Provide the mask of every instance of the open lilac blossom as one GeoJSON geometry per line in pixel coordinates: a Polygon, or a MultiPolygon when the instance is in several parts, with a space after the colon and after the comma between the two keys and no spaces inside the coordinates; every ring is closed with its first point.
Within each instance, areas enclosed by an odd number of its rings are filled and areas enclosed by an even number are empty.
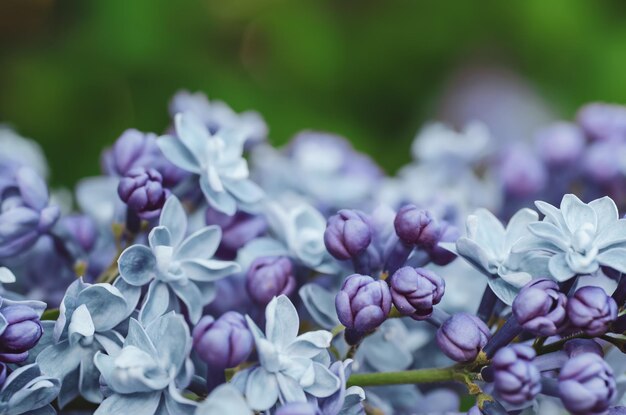
{"type": "Polygon", "coordinates": [[[567,305],[567,316],[570,322],[577,328],[581,329],[587,334],[591,336],[598,336],[603,334],[608,330],[609,326],[617,317],[617,305],[614,299],[607,295],[605,291],[600,287],[590,286],[579,288],[568,300],[567,305]]]}
{"type": "Polygon", "coordinates": [[[560,371],[558,391],[563,404],[568,411],[575,415],[600,414],[606,413],[616,394],[615,380],[612,369],[601,357],[594,353],[583,353],[569,360],[560,371]]]}
{"type": "Polygon", "coordinates": [[[175,117],[176,136],[166,135],[158,139],[159,146],[167,158],[174,164],[183,169],[199,176],[199,185],[209,204],[214,208],[228,215],[233,215],[239,207],[243,208],[250,207],[261,200],[263,196],[263,192],[255,183],[248,179],[249,172],[247,162],[243,157],[243,135],[245,131],[235,129],[221,130],[212,134],[195,114],[189,113],[178,113],[175,117]]]}
{"type": "Polygon", "coordinates": [[[298,336],[299,326],[299,318],[295,308],[286,296],[281,295],[270,302],[266,309],[266,328],[264,334],[248,316],[247,321],[254,337],[259,360],[259,365],[237,373],[232,382],[243,391],[250,407],[258,411],[263,411],[272,407],[279,399],[283,402],[307,402],[307,395],[318,398],[328,398],[340,388],[339,378],[328,369],[328,350],[332,337],[329,331],[311,331],[298,336]]]}
{"type": "Polygon", "coordinates": [[[545,202],[536,202],[537,209],[546,216],[542,221],[531,223],[528,228],[534,237],[529,238],[522,244],[524,250],[537,250],[550,254],[549,271],[557,281],[564,281],[576,275],[596,273],[600,266],[606,266],[621,272],[626,272],[626,219],[619,219],[617,208],[612,199],[604,197],[585,204],[573,194],[563,196],[559,209],[545,202]]]}
{"type": "Polygon", "coordinates": [[[49,196],[47,186],[34,170],[28,167],[21,167],[14,174],[11,180],[1,184],[0,189],[0,258],[7,258],[18,254],[32,247],[42,234],[49,232],[59,217],[60,211],[57,206],[49,204],[49,196]]]}
{"type": "Polygon", "coordinates": [[[174,415],[192,413],[198,403],[184,397],[180,391],[187,387],[193,374],[193,366],[187,356],[191,347],[191,339],[188,328],[182,316],[169,313],[156,319],[143,328],[136,319],[130,319],[128,333],[121,346],[111,350],[97,352],[93,360],[95,366],[100,372],[107,394],[94,415],[113,415],[121,413],[132,413],[146,415],[174,415]]]}
{"type": "Polygon", "coordinates": [[[240,269],[236,263],[211,259],[219,244],[221,232],[218,226],[205,227],[186,237],[187,219],[183,206],[177,198],[173,196],[167,200],[162,210],[158,226],[152,229],[148,237],[149,245],[133,245],[123,251],[118,261],[120,277],[131,286],[138,287],[150,284],[138,318],[145,324],[173,309],[179,309],[179,304],[172,300],[172,295],[178,298],[185,305],[191,321],[195,323],[200,319],[203,306],[211,302],[215,296],[214,281],[236,272],[240,269]]]}
{"type": "Polygon", "coordinates": [[[0,413],[8,415],[47,415],[56,413],[51,404],[60,391],[61,385],[59,380],[53,377],[43,375],[36,364],[30,364],[18,368],[8,375],[0,391],[0,413]]]}

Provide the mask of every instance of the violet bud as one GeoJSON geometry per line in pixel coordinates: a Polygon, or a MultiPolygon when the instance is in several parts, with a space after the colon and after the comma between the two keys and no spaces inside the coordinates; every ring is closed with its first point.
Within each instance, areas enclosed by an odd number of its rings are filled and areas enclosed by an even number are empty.
{"type": "Polygon", "coordinates": [[[578,123],[589,137],[595,140],[618,140],[626,138],[626,107],[619,105],[600,103],[592,103],[586,105],[579,110],[577,117],[578,123]]]}
{"type": "Polygon", "coordinates": [[[237,251],[247,243],[253,239],[264,234],[267,229],[267,223],[262,215],[254,215],[241,211],[237,211],[234,215],[230,216],[216,210],[209,206],[206,210],[205,215],[205,220],[207,225],[218,225],[222,230],[222,236],[217,254],[221,259],[233,259],[237,256],[237,251]]]}
{"type": "Polygon", "coordinates": [[[0,334],[0,361],[8,363],[15,363],[23,361],[28,357],[28,351],[37,344],[43,333],[40,321],[39,316],[35,310],[28,306],[20,304],[6,306],[1,311],[2,317],[6,321],[6,325],[0,334]]]}
{"type": "Polygon", "coordinates": [[[572,358],[584,353],[594,353],[603,358],[604,354],[602,347],[595,341],[591,339],[573,339],[568,341],[564,344],[563,349],[567,354],[571,358],[572,358]]]}
{"type": "Polygon", "coordinates": [[[416,245],[421,248],[427,249],[431,249],[439,242],[441,231],[439,224],[429,211],[421,209],[414,205],[410,204],[404,206],[398,211],[394,221],[394,225],[396,233],[402,242],[412,245],[416,245]]]}
{"type": "Polygon", "coordinates": [[[144,133],[134,129],[128,129],[117,139],[113,146],[102,155],[102,163],[103,169],[107,174],[122,177],[127,175],[133,169],[138,167],[149,168],[153,168],[161,173],[164,185],[169,188],[180,182],[180,180],[189,174],[171,163],[162,153],[157,144],[157,138],[156,134],[150,133],[144,133]]]}
{"type": "Polygon", "coordinates": [[[358,274],[351,274],[344,282],[335,300],[336,309],[339,320],[346,328],[362,333],[373,330],[385,321],[391,309],[391,296],[387,282],[380,280],[374,280],[372,277],[358,274]]]}
{"type": "Polygon", "coordinates": [[[567,315],[571,324],[580,329],[590,336],[599,336],[606,333],[611,323],[617,319],[617,305],[614,299],[607,295],[601,287],[591,286],[586,286],[577,290],[567,303],[567,315]]]}
{"type": "Polygon", "coordinates": [[[169,195],[169,191],[163,187],[162,178],[161,174],[153,168],[147,169],[141,167],[137,167],[129,171],[126,176],[121,179],[118,186],[118,193],[120,198],[129,208],[137,213],[140,218],[148,220],[159,216],[166,199],[169,195]]]}
{"type": "Polygon", "coordinates": [[[281,406],[276,410],[275,415],[316,415],[320,414],[315,405],[307,402],[290,402],[292,403],[287,403],[281,406]]]}
{"type": "Polygon", "coordinates": [[[500,397],[505,401],[511,404],[516,405],[531,401],[541,391],[541,378],[539,370],[532,362],[536,355],[535,351],[532,347],[522,344],[513,344],[498,351],[495,355],[492,361],[492,365],[494,372],[494,383],[495,389],[500,397]]]}
{"type": "Polygon", "coordinates": [[[72,238],[80,247],[85,252],[90,252],[95,246],[98,236],[98,230],[96,224],[92,218],[87,215],[79,214],[71,214],[73,215],[64,216],[59,222],[67,231],[72,238]]]}
{"type": "Polygon", "coordinates": [[[486,344],[491,336],[489,329],[482,320],[475,316],[464,312],[455,314],[444,322],[438,330],[436,334],[436,340],[439,347],[446,356],[458,362],[466,362],[474,360],[478,355],[481,350],[486,344]]]}
{"type": "Polygon", "coordinates": [[[331,216],[328,220],[324,236],[324,243],[329,253],[336,258],[340,260],[346,260],[356,257],[365,251],[372,241],[372,232],[367,215],[361,211],[355,210],[342,209],[335,215],[331,216]]]}
{"type": "Polygon", "coordinates": [[[422,268],[414,268],[406,266],[397,270],[391,278],[390,290],[394,305],[403,314],[411,317],[416,320],[423,320],[431,316],[433,310],[433,306],[440,302],[445,290],[445,284],[444,280],[432,271],[422,268]]]}
{"type": "Polygon", "coordinates": [[[440,266],[444,266],[456,259],[456,255],[448,250],[443,248],[438,245],[439,242],[456,242],[461,235],[459,228],[444,220],[440,221],[440,236],[438,242],[431,248],[427,250],[431,261],[435,264],[440,266]]]}
{"type": "Polygon", "coordinates": [[[292,293],[296,285],[292,264],[289,258],[281,256],[273,257],[261,257],[254,260],[249,268],[246,279],[246,289],[251,299],[256,303],[263,306],[267,305],[273,298],[282,294],[289,295],[292,293]]]}
{"type": "Polygon", "coordinates": [[[10,257],[23,252],[32,247],[43,233],[47,233],[57,221],[61,213],[57,206],[49,205],[48,189],[44,181],[32,168],[22,167],[15,172],[15,177],[3,183],[0,187],[0,258],[10,257]]]}
{"type": "Polygon", "coordinates": [[[210,367],[222,369],[235,367],[242,363],[247,359],[251,352],[253,347],[253,338],[242,315],[233,311],[228,311],[216,320],[211,316],[204,316],[194,328],[192,333],[193,341],[193,347],[200,359],[209,365],[210,367]]]}
{"type": "Polygon", "coordinates": [[[594,353],[583,353],[567,361],[561,370],[558,379],[558,387],[559,395],[566,409],[574,415],[600,414],[606,412],[615,397],[616,391],[616,384],[612,369],[601,357],[594,353]]]}
{"type": "Polygon", "coordinates": [[[535,335],[542,336],[550,336],[554,335],[560,331],[566,318],[566,309],[567,297],[559,291],[558,284],[552,280],[544,279],[537,279],[529,283],[521,289],[514,301],[512,307],[514,317],[523,328],[535,335]]]}
{"type": "Polygon", "coordinates": [[[580,128],[574,124],[563,122],[557,122],[538,132],[536,138],[537,150],[539,155],[548,165],[557,166],[567,165],[576,162],[581,156],[585,148],[585,138],[580,128]]]}
{"type": "Polygon", "coordinates": [[[520,145],[516,145],[508,150],[501,158],[500,171],[500,177],[505,190],[510,194],[519,197],[524,197],[535,194],[540,191],[545,187],[547,180],[547,172],[545,167],[535,154],[524,146],[520,145]]]}

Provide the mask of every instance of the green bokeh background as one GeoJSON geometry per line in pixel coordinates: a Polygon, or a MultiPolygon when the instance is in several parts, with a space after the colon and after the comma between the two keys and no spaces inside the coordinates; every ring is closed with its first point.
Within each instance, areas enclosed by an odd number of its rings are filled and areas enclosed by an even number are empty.
{"type": "Polygon", "coordinates": [[[51,162],[53,183],[72,186],[79,177],[98,173],[98,153],[128,127],[160,132],[168,124],[167,103],[172,94],[180,88],[205,91],[211,98],[221,98],[237,110],[255,109],[262,113],[269,125],[272,143],[283,144],[299,129],[310,128],[333,131],[350,138],[356,147],[373,155],[390,172],[409,159],[408,146],[418,126],[432,115],[438,95],[457,66],[478,55],[503,64],[526,77],[562,116],[570,118],[582,103],[593,100],[626,102],[626,5],[625,1],[557,0],[493,1],[344,0],[104,0],[98,1],[0,0],[0,121],[10,122],[19,132],[40,142],[51,162]]]}

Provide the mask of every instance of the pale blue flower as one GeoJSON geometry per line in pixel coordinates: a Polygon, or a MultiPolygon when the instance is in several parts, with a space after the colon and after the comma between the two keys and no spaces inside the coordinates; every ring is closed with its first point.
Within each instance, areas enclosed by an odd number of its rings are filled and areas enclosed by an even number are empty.
{"type": "Polygon", "coordinates": [[[263,198],[263,192],[255,183],[248,179],[249,173],[247,161],[242,157],[245,131],[236,129],[221,130],[212,135],[195,113],[188,112],[176,114],[175,119],[176,137],[168,135],[159,138],[158,143],[165,156],[173,163],[179,167],[200,176],[199,181],[201,189],[210,205],[217,210],[229,215],[233,215],[239,207],[245,210],[250,209],[263,198]]]}
{"type": "Polygon", "coordinates": [[[119,414],[148,415],[168,415],[191,414],[196,407],[196,403],[182,396],[181,391],[187,387],[193,375],[193,365],[188,357],[191,349],[191,339],[188,327],[182,316],[171,312],[154,320],[144,328],[137,320],[131,318],[127,335],[121,349],[97,353],[94,358],[95,366],[100,370],[104,387],[107,391],[106,397],[96,411],[94,415],[115,415],[119,414]]]}
{"type": "Polygon", "coordinates": [[[546,268],[545,256],[527,252],[513,252],[516,245],[525,237],[529,235],[528,225],[538,219],[537,213],[530,209],[521,209],[511,218],[506,228],[502,224],[492,213],[485,209],[478,209],[474,214],[469,216],[466,223],[467,235],[458,239],[455,244],[449,243],[441,243],[440,245],[462,257],[489,278],[489,285],[497,296],[507,304],[511,303],[517,291],[534,277],[542,274],[546,268]]]}
{"type": "Polygon", "coordinates": [[[195,412],[195,415],[216,415],[220,414],[237,415],[252,415],[253,411],[249,408],[245,399],[242,394],[237,388],[230,384],[222,384],[212,391],[211,393],[203,402],[199,404],[195,412]]]}
{"type": "Polygon", "coordinates": [[[273,202],[267,204],[265,211],[270,230],[271,236],[258,238],[245,245],[238,253],[238,261],[246,270],[254,259],[263,256],[288,256],[301,265],[323,273],[331,273],[336,270],[336,263],[327,251],[324,242],[324,232],[326,228],[326,220],[319,211],[312,206],[302,201],[297,201],[293,204],[285,207],[273,202]]]}
{"type": "Polygon", "coordinates": [[[145,325],[169,311],[180,309],[176,297],[185,304],[191,322],[195,324],[201,317],[203,306],[211,302],[215,295],[214,281],[240,271],[239,265],[233,262],[210,259],[218,248],[221,238],[221,229],[217,226],[209,226],[201,229],[186,237],[187,219],[183,206],[175,196],[170,196],[162,209],[159,226],[153,228],[149,235],[149,246],[141,245],[133,245],[123,251],[118,261],[120,277],[129,285],[139,287],[150,284],[138,317],[145,325]]]}
{"type": "Polygon", "coordinates": [[[36,364],[31,364],[16,369],[8,376],[0,391],[0,415],[53,415],[57,413],[50,404],[59,393],[61,385],[60,381],[56,378],[42,375],[39,368],[36,364]]]}
{"type": "Polygon", "coordinates": [[[592,274],[598,270],[601,265],[609,267],[621,272],[626,272],[626,219],[619,219],[618,210],[612,199],[604,197],[585,204],[573,194],[568,194],[563,197],[559,209],[543,201],[536,202],[537,209],[546,216],[542,221],[531,223],[528,227],[532,235],[524,239],[513,249],[520,252],[527,251],[537,251],[549,256],[549,273],[558,281],[564,281],[576,275],[592,274]]]}
{"type": "Polygon", "coordinates": [[[94,354],[103,350],[111,353],[119,349],[124,338],[114,329],[128,317],[128,308],[125,298],[118,289],[109,284],[88,284],[79,279],[69,286],[59,309],[60,314],[56,322],[43,321],[44,334],[38,345],[31,351],[44,374],[62,380],[63,387],[59,395],[59,403],[62,407],[80,395],[89,402],[99,403],[102,399],[99,382],[100,373],[93,363],[94,354]]]}
{"type": "Polygon", "coordinates": [[[286,296],[282,295],[273,299],[266,308],[266,330],[264,334],[248,316],[247,318],[249,327],[254,336],[260,364],[238,373],[232,382],[243,391],[250,407],[255,410],[262,411],[271,408],[279,399],[281,403],[294,402],[307,402],[307,394],[317,398],[326,398],[335,393],[340,387],[340,380],[328,368],[330,358],[326,349],[330,346],[332,335],[329,331],[311,331],[298,336],[299,318],[294,306],[286,296]]]}

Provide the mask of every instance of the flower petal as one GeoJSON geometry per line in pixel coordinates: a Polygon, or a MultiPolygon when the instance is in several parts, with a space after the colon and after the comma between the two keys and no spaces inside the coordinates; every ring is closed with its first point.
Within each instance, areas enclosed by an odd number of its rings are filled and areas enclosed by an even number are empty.
{"type": "Polygon", "coordinates": [[[154,392],[138,393],[125,395],[119,394],[114,394],[104,400],[95,411],[93,415],[117,415],[122,414],[145,415],[154,415],[160,401],[162,392],[154,392]]]}
{"type": "Polygon", "coordinates": [[[173,196],[168,197],[162,209],[159,221],[159,226],[165,226],[169,231],[171,235],[171,246],[176,247],[182,242],[187,231],[187,217],[183,206],[177,197],[173,196]]]}
{"type": "Polygon", "coordinates": [[[528,225],[528,228],[531,233],[539,238],[549,242],[560,249],[560,250],[565,251],[569,248],[568,239],[558,227],[548,222],[535,222],[528,225]]]}
{"type": "Polygon", "coordinates": [[[200,165],[204,164],[200,161],[205,160],[207,143],[211,137],[208,130],[201,120],[193,112],[187,112],[185,113],[179,113],[175,115],[174,121],[176,129],[176,133],[179,139],[189,151],[189,152],[200,165]]]}
{"type": "Polygon", "coordinates": [[[218,280],[229,275],[235,274],[241,270],[241,267],[236,262],[215,260],[209,260],[197,259],[195,260],[186,260],[181,262],[181,266],[187,278],[195,281],[210,282],[218,280]]]}
{"type": "Polygon", "coordinates": [[[184,170],[194,173],[199,174],[201,170],[201,168],[198,162],[194,156],[180,140],[178,137],[167,135],[158,138],[157,143],[163,154],[170,162],[184,170]]]}
{"type": "Polygon", "coordinates": [[[205,298],[203,298],[200,291],[193,281],[188,280],[183,283],[179,282],[173,282],[169,284],[169,286],[180,300],[185,304],[189,315],[189,319],[192,324],[196,324],[202,316],[202,309],[205,304],[205,298]]]}
{"type": "Polygon", "coordinates": [[[505,245],[508,250],[521,238],[528,234],[528,226],[529,224],[538,220],[538,214],[534,211],[525,207],[516,212],[509,221],[506,230],[505,245]]]}
{"type": "Polygon", "coordinates": [[[280,373],[277,373],[276,376],[280,393],[281,402],[307,402],[306,396],[303,389],[298,382],[294,379],[288,376],[286,376],[280,373]]]}
{"type": "Polygon", "coordinates": [[[230,216],[234,215],[237,209],[237,203],[233,196],[225,191],[219,192],[213,190],[210,185],[207,177],[204,173],[200,178],[200,187],[208,202],[213,208],[225,214],[230,216]]]}
{"type": "Polygon", "coordinates": [[[172,246],[171,238],[171,234],[167,227],[163,226],[156,226],[149,232],[148,239],[150,248],[154,250],[156,247],[163,246],[172,246]]]}
{"type": "Polygon", "coordinates": [[[600,253],[596,258],[599,263],[614,269],[622,273],[626,273],[626,248],[612,248],[600,253]]]}
{"type": "Polygon", "coordinates": [[[143,286],[152,280],[155,276],[154,271],[156,267],[156,259],[149,247],[141,245],[132,245],[124,250],[118,260],[118,268],[120,275],[128,284],[136,286],[143,286]]]}
{"type": "Polygon", "coordinates": [[[212,225],[201,229],[188,236],[177,249],[175,253],[176,260],[193,259],[204,259],[211,258],[217,249],[220,243],[222,235],[221,228],[215,225],[212,225]]]}
{"type": "Polygon", "coordinates": [[[560,282],[565,281],[569,279],[575,275],[574,271],[570,269],[566,261],[565,254],[563,253],[558,253],[551,257],[549,263],[549,270],[552,275],[556,280],[560,282]]]}
{"type": "Polygon", "coordinates": [[[314,361],[313,365],[315,373],[315,382],[310,386],[305,388],[306,392],[316,397],[321,398],[328,397],[337,391],[340,386],[338,377],[333,374],[328,368],[314,361]]]}
{"type": "Polygon", "coordinates": [[[626,219],[621,219],[619,220],[612,221],[612,223],[604,228],[599,234],[594,242],[594,246],[600,250],[604,249],[613,245],[624,244],[626,241],[626,219]]]}
{"type": "Polygon", "coordinates": [[[571,233],[573,233],[586,223],[591,223],[597,230],[597,218],[596,213],[592,207],[582,202],[579,198],[572,194],[566,194],[563,198],[561,202],[560,208],[568,228],[571,233]]]}
{"type": "Polygon", "coordinates": [[[614,222],[619,219],[619,215],[617,207],[614,201],[608,196],[603,197],[592,201],[588,204],[596,213],[598,221],[598,227],[597,225],[598,232],[602,232],[605,229],[613,225],[614,222]]]}
{"type": "Polygon", "coordinates": [[[261,367],[258,367],[250,372],[247,380],[245,394],[249,405],[253,410],[260,411],[265,411],[272,407],[278,399],[279,392],[278,383],[275,375],[271,374],[261,367]]]}
{"type": "Polygon", "coordinates": [[[170,293],[167,284],[155,280],[150,285],[139,314],[139,319],[145,326],[164,314],[170,309],[170,293]]]}
{"type": "Polygon", "coordinates": [[[247,204],[258,203],[263,198],[264,194],[263,190],[258,185],[252,181],[247,179],[241,180],[235,180],[223,179],[223,183],[226,189],[238,200],[247,204]]]}
{"type": "Polygon", "coordinates": [[[95,284],[86,288],[77,295],[77,303],[85,305],[89,311],[96,331],[104,332],[112,329],[124,320],[127,314],[127,305],[125,299],[118,289],[109,284],[95,284]]]}
{"type": "Polygon", "coordinates": [[[191,348],[191,339],[188,326],[182,315],[171,312],[165,315],[146,326],[146,332],[154,345],[157,351],[160,361],[166,368],[172,365],[177,368],[176,373],[181,368],[191,348]]]}
{"type": "Polygon", "coordinates": [[[299,328],[299,318],[296,309],[288,297],[284,295],[280,295],[279,297],[275,297],[266,307],[266,336],[269,341],[277,346],[281,350],[283,350],[296,339],[299,328]]]}

